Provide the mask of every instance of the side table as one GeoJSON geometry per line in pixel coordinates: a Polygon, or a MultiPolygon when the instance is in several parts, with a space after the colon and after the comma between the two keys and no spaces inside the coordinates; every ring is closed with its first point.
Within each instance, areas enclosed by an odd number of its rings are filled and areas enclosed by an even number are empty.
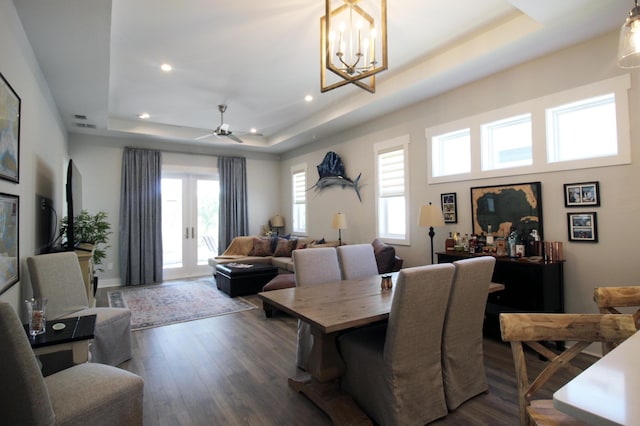
{"type": "MultiPolygon", "coordinates": [[[[46,332],[33,337],[29,336],[29,340],[32,348],[36,356],[63,351],[71,350],[74,364],[84,363],[88,361],[89,344],[89,340],[93,338],[96,319],[96,314],[84,316],[66,318],[52,321],[47,321],[46,332]],[[64,328],[58,331],[52,327],[56,324],[64,324],[64,328]]],[[[28,336],[28,325],[25,325],[25,331],[28,336]]]]}

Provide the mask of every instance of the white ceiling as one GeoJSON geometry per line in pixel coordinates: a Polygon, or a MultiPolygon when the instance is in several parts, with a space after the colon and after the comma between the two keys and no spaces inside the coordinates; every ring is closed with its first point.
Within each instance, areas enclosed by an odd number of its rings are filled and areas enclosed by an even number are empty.
{"type": "Polygon", "coordinates": [[[324,137],[495,72],[555,50],[618,28],[633,5],[632,0],[388,0],[389,69],[377,76],[375,95],[351,85],[320,94],[319,44],[320,18],[324,13],[323,0],[245,0],[223,1],[199,0],[13,0],[17,10],[68,131],[122,137],[160,138],[174,142],[177,149],[206,145],[279,153],[324,137]],[[217,104],[229,104],[224,119],[235,133],[255,127],[264,137],[242,135],[243,144],[214,136],[195,141],[221,124],[217,104]],[[167,61],[175,67],[171,73],[163,73],[158,67],[167,61]],[[152,115],[146,122],[137,117],[142,111],[152,115]],[[309,104],[303,99],[308,93],[315,98],[309,104]],[[75,115],[85,115],[87,120],[78,120],[75,115]]]}

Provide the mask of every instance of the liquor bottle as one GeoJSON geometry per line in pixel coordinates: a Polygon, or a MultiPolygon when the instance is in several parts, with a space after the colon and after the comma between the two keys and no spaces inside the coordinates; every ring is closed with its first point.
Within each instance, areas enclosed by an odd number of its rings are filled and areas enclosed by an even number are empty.
{"type": "Polygon", "coordinates": [[[445,247],[446,251],[452,251],[454,250],[455,242],[454,240],[451,232],[449,232],[449,236],[445,241],[445,247]]]}
{"type": "Polygon", "coordinates": [[[487,227],[488,229],[487,228],[486,244],[489,245],[493,245],[494,241],[494,237],[492,231],[492,225],[489,224],[487,227]]]}

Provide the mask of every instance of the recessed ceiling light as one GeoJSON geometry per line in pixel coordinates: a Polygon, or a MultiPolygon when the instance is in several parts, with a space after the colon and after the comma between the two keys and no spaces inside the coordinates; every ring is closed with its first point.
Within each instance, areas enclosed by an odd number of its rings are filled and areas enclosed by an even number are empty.
{"type": "Polygon", "coordinates": [[[250,131],[250,133],[257,133],[257,129],[255,128],[251,128],[250,131]]]}
{"type": "Polygon", "coordinates": [[[310,95],[306,95],[304,99],[305,99],[306,102],[311,102],[313,99],[314,98],[310,95]]]}
{"type": "Polygon", "coordinates": [[[162,71],[168,72],[172,71],[172,67],[171,65],[167,63],[163,63],[160,68],[161,68],[162,71]]]}
{"type": "Polygon", "coordinates": [[[147,113],[142,113],[138,115],[138,118],[142,119],[146,119],[150,118],[150,115],[147,113]]]}

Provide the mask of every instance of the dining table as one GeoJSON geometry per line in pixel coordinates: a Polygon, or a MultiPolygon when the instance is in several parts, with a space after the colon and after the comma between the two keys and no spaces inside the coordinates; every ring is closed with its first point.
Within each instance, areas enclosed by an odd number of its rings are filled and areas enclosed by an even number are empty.
{"type": "Polygon", "coordinates": [[[554,408],[590,424],[605,425],[637,425],[640,421],[640,405],[637,398],[640,393],[640,370],[637,365],[638,354],[640,353],[640,333],[637,332],[567,383],[553,394],[554,408]]]}
{"type": "MultiPolygon", "coordinates": [[[[336,339],[340,333],[350,329],[388,320],[399,271],[383,276],[391,276],[392,289],[382,290],[382,275],[375,275],[353,280],[344,280],[315,285],[290,288],[258,293],[258,297],[268,304],[310,325],[313,342],[312,348],[306,364],[306,374],[289,378],[288,383],[296,391],[304,394],[329,415],[334,424],[364,425],[372,423],[348,395],[339,390],[338,379],[344,371],[344,364],[339,354],[336,339]]],[[[500,284],[492,283],[488,292],[497,291],[505,287],[500,284]]]]}

